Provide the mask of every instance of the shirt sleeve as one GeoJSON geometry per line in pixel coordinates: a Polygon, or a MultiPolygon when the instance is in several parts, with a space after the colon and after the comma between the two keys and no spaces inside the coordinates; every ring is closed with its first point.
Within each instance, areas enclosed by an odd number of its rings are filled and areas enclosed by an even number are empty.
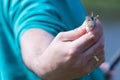
{"type": "Polygon", "coordinates": [[[57,12],[56,8],[48,1],[50,0],[16,0],[12,2],[10,12],[11,21],[12,25],[14,28],[15,40],[17,40],[17,44],[19,44],[19,41],[22,34],[29,29],[34,28],[40,28],[46,31],[55,36],[59,32],[64,31],[66,30],[64,26],[66,26],[60,21],[59,14],[57,12]]]}

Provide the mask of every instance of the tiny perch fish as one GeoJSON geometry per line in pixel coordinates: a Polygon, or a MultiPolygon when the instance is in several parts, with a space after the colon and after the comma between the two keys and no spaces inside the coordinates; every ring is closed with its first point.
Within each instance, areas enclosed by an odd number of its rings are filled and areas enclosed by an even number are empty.
{"type": "Polygon", "coordinates": [[[91,16],[86,16],[86,18],[83,24],[86,28],[87,33],[88,32],[93,30],[94,29],[95,21],[98,19],[99,15],[98,15],[94,17],[92,12],[91,16]]]}

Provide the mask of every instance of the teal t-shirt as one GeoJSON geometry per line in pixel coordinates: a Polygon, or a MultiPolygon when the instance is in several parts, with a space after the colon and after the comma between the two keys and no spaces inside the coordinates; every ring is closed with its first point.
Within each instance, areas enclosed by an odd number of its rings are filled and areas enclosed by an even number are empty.
{"type": "MultiPolygon", "coordinates": [[[[81,0],[0,0],[0,80],[41,80],[41,78],[40,78],[27,68],[23,62],[21,55],[20,48],[20,44],[19,44],[21,36],[22,36],[24,32],[32,28],[39,28],[44,30],[55,36],[60,32],[62,31],[66,31],[71,30],[80,26],[84,20],[84,19],[86,15],[83,7],[80,1],[81,0]]],[[[102,72],[99,68],[94,69],[89,75],[86,75],[78,79],[74,79],[77,80],[104,80],[104,76],[102,72]]]]}

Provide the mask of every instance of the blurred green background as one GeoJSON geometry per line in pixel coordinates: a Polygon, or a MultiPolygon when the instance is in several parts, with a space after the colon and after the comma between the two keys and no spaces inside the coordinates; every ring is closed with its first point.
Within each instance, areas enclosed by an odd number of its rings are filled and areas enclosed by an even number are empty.
{"type": "MultiPolygon", "coordinates": [[[[120,0],[80,0],[82,1],[85,8],[89,16],[93,10],[93,12],[96,17],[97,13],[100,17],[99,18],[102,24],[103,28],[103,30],[105,38],[105,52],[106,62],[111,63],[111,61],[113,57],[114,55],[115,57],[115,54],[119,52],[120,54],[120,0]]],[[[112,80],[120,80],[120,61],[119,63],[116,67],[115,69],[116,73],[112,80]]]]}
{"type": "Polygon", "coordinates": [[[119,20],[120,16],[120,0],[82,0],[83,3],[89,15],[90,13],[91,15],[92,10],[96,16],[96,14],[99,14],[100,15],[100,19],[106,20],[110,19],[108,20],[115,20],[115,21],[119,20]]]}

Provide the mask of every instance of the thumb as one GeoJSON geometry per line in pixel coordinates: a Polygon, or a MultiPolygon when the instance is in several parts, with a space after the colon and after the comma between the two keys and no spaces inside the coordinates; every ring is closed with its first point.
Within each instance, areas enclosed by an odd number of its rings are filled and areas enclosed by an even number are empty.
{"type": "Polygon", "coordinates": [[[60,40],[65,41],[72,41],[80,37],[86,33],[86,30],[84,26],[80,26],[82,27],[79,27],[73,30],[64,32],[60,32],[57,36],[60,40]]]}

